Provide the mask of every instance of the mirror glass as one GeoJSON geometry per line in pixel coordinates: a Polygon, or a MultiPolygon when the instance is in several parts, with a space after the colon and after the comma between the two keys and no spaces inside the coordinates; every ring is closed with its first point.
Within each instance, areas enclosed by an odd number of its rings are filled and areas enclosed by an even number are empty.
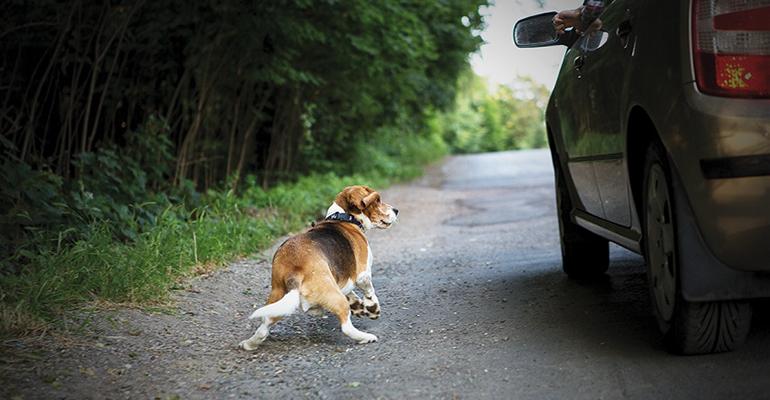
{"type": "Polygon", "coordinates": [[[556,12],[550,12],[525,18],[518,21],[514,27],[513,34],[513,38],[516,45],[520,47],[538,47],[558,44],[559,39],[553,26],[552,20],[556,12]]]}
{"type": "Polygon", "coordinates": [[[592,51],[596,50],[604,45],[607,41],[609,37],[608,33],[604,31],[598,31],[585,36],[581,37],[579,47],[584,51],[592,51]]]}

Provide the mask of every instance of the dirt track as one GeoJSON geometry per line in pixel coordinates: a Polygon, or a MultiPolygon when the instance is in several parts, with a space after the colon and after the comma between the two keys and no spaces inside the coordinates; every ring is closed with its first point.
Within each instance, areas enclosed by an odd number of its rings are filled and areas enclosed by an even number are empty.
{"type": "Polygon", "coordinates": [[[269,288],[269,264],[260,260],[245,261],[193,281],[189,290],[178,292],[172,314],[133,310],[98,311],[80,317],[86,322],[77,340],[64,338],[5,342],[2,347],[4,362],[0,364],[0,398],[323,398],[652,398],[768,398],[770,382],[766,368],[770,353],[770,325],[766,306],[759,307],[748,344],[736,353],[696,357],[675,357],[664,352],[649,315],[642,258],[613,247],[613,263],[605,280],[583,285],[568,280],[561,273],[550,160],[546,150],[454,157],[431,170],[422,180],[385,190],[383,198],[401,210],[399,223],[390,230],[371,232],[374,282],[384,312],[378,321],[353,320],[358,328],[378,335],[379,343],[358,346],[340,332],[335,319],[296,315],[277,325],[261,348],[251,353],[237,349],[238,342],[252,335],[254,327],[246,318],[254,305],[262,305],[269,288]]]}

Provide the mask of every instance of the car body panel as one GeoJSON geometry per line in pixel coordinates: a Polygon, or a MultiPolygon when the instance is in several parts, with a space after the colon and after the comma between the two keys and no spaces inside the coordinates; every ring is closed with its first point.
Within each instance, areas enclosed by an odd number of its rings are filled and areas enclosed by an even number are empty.
{"type": "Polygon", "coordinates": [[[708,179],[704,173],[702,161],[753,155],[770,155],[770,99],[746,99],[711,96],[699,92],[695,83],[691,52],[690,2],[615,0],[601,17],[610,38],[596,51],[581,51],[578,43],[568,50],[546,113],[546,119],[560,163],[568,171],[567,182],[579,200],[573,217],[575,222],[632,250],[639,251],[642,239],[638,199],[634,195],[631,171],[639,161],[630,156],[644,149],[627,148],[638,140],[627,135],[652,135],[666,150],[675,185],[679,238],[683,293],[689,300],[698,301],[770,296],[770,265],[770,175],[708,179]],[[633,113],[646,115],[654,132],[640,132],[630,119],[633,113]],[[618,26],[625,21],[630,21],[633,31],[624,42],[618,35],[618,26]],[[573,63],[578,54],[584,55],[584,64],[578,80],[573,63]],[[587,107],[574,106],[587,103],[587,107]]]}
{"type": "Polygon", "coordinates": [[[628,178],[624,167],[625,137],[622,130],[624,107],[618,100],[627,98],[628,85],[626,77],[634,48],[634,35],[632,30],[626,30],[624,35],[619,33],[621,26],[631,26],[632,10],[633,0],[616,0],[602,13],[603,28],[607,33],[607,41],[596,48],[583,49],[584,65],[580,79],[587,83],[587,95],[584,100],[591,111],[586,119],[587,124],[584,128],[588,133],[586,155],[592,158],[591,162],[593,167],[605,217],[609,221],[622,226],[630,226],[631,222],[629,195],[627,188],[628,178]],[[594,85],[598,81],[609,82],[604,85],[594,85]]]}
{"type": "Polygon", "coordinates": [[[661,34],[674,35],[673,31],[658,24],[644,29],[641,34],[655,39],[639,43],[638,50],[654,53],[656,57],[639,57],[638,70],[639,81],[647,82],[661,75],[671,76],[665,83],[673,85],[666,94],[650,91],[651,85],[637,84],[631,92],[638,95],[630,101],[642,104],[654,123],[674,167],[682,177],[683,187],[703,238],[715,257],[732,268],[743,270],[770,270],[770,180],[770,176],[706,180],[701,166],[701,160],[759,154],[770,154],[770,99],[746,99],[711,96],[699,92],[695,83],[691,51],[690,2],[671,2],[678,6],[657,6],[655,17],[660,18],[660,11],[669,16],[678,28],[679,46],[659,46],[654,43],[664,43],[661,34]],[[678,65],[677,69],[662,65],[678,65]],[[650,101],[655,99],[667,99],[668,101],[650,101]]]}
{"type": "Polygon", "coordinates": [[[567,166],[579,201],[574,202],[578,207],[594,215],[604,216],[601,200],[596,182],[596,176],[591,159],[583,157],[589,154],[584,153],[587,119],[591,115],[587,108],[577,108],[568,106],[580,101],[579,95],[587,90],[585,80],[573,78],[580,74],[575,67],[575,59],[583,55],[578,42],[566,52],[560,72],[558,81],[565,83],[553,90],[555,94],[558,90],[558,95],[552,96],[558,103],[565,104],[564,108],[555,103],[561,128],[561,136],[564,151],[567,155],[567,166]]]}
{"type": "Polygon", "coordinates": [[[683,86],[684,97],[675,106],[677,117],[664,120],[662,124],[670,133],[667,138],[668,150],[683,180],[683,187],[693,211],[699,229],[706,243],[716,257],[729,266],[742,270],[770,270],[770,176],[764,176],[718,179],[706,179],[701,164],[702,160],[743,156],[770,154],[770,100],[743,100],[714,98],[701,94],[692,84],[683,86]]]}

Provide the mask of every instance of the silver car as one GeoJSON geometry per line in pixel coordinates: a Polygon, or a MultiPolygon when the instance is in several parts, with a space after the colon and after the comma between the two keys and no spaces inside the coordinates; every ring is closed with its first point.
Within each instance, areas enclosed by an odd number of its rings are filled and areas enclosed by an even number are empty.
{"type": "Polygon", "coordinates": [[[514,28],[514,41],[521,47],[568,46],[546,113],[547,131],[554,164],[564,271],[572,278],[586,278],[604,273],[608,266],[608,240],[646,256],[651,299],[658,324],[671,351],[690,355],[733,350],[747,338],[752,314],[749,298],[770,297],[770,0],[727,0],[653,1],[615,0],[603,10],[601,31],[581,37],[571,31],[557,36],[551,22],[555,13],[540,14],[519,21],[514,28]]]}

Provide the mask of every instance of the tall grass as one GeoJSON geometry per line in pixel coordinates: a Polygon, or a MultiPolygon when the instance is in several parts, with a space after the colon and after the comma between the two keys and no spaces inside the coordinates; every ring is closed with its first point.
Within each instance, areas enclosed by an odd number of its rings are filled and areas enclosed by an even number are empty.
{"type": "Polygon", "coordinates": [[[337,193],[346,185],[361,184],[382,188],[394,182],[419,176],[423,165],[445,154],[446,147],[435,135],[430,138],[414,137],[394,143],[372,143],[360,146],[350,164],[359,166],[354,174],[343,174],[339,171],[305,176],[293,182],[281,184],[266,191],[257,185],[253,177],[246,179],[246,188],[237,195],[230,191],[210,191],[202,195],[202,206],[187,210],[182,204],[170,206],[158,216],[153,226],[140,234],[135,240],[120,241],[115,238],[114,227],[107,222],[94,222],[89,235],[68,246],[51,245],[37,254],[29,254],[30,260],[18,274],[5,275],[0,282],[0,335],[19,335],[55,324],[62,312],[94,300],[124,303],[144,304],[166,300],[172,288],[201,269],[207,270],[223,265],[236,258],[250,255],[264,249],[279,236],[302,228],[322,215],[337,193]]]}

